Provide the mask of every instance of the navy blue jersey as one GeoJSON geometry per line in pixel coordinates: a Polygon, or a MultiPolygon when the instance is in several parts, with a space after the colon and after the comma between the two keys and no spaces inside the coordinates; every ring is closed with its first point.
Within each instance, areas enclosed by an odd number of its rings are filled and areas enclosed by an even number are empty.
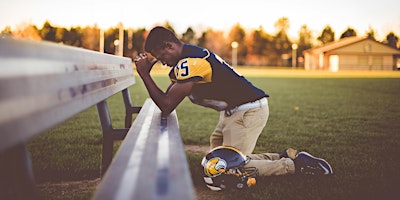
{"type": "Polygon", "coordinates": [[[231,109],[242,104],[255,101],[263,97],[269,97],[266,93],[252,84],[242,76],[237,73],[221,58],[209,50],[196,46],[185,44],[183,48],[182,57],[176,66],[171,69],[169,75],[172,82],[183,82],[192,81],[196,82],[189,97],[193,103],[212,108],[219,111],[227,109],[231,109]]]}

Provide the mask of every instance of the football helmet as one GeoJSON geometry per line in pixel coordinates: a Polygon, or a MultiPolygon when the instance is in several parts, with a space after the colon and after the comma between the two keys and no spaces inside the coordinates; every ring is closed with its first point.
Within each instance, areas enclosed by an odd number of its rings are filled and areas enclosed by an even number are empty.
{"type": "Polygon", "coordinates": [[[255,178],[258,174],[258,170],[254,167],[244,167],[250,160],[250,158],[246,156],[236,148],[228,146],[221,146],[213,149],[202,159],[202,164],[204,171],[204,180],[208,188],[214,191],[217,191],[225,189],[240,189],[247,188],[257,183],[255,178]]]}

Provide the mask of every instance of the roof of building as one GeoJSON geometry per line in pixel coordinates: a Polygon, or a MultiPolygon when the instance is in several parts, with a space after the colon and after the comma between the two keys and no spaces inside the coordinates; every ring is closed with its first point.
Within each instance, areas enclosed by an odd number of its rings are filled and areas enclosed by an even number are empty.
{"type": "MultiPolygon", "coordinates": [[[[311,48],[304,51],[306,53],[322,53],[336,49],[350,45],[361,41],[368,40],[378,43],[382,45],[383,44],[377,41],[372,38],[366,37],[368,36],[362,37],[353,36],[351,37],[347,37],[336,41],[330,42],[322,46],[318,47],[311,48]]],[[[388,47],[394,49],[393,47],[387,46],[388,47]]]]}

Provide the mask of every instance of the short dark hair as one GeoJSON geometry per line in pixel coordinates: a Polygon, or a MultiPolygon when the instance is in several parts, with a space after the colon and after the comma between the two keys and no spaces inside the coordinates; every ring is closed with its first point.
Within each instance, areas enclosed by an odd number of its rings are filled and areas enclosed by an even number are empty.
{"type": "Polygon", "coordinates": [[[151,53],[153,50],[163,48],[165,47],[165,42],[170,42],[179,43],[180,40],[176,37],[175,33],[170,30],[166,28],[161,26],[157,26],[152,29],[147,37],[144,48],[146,49],[144,50],[151,53]]]}

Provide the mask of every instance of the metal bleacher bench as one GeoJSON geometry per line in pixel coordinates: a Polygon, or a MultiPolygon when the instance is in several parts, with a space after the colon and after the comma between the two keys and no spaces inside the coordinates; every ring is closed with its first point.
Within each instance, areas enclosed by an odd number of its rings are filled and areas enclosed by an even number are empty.
{"type": "Polygon", "coordinates": [[[96,105],[103,134],[102,165],[102,180],[93,195],[93,199],[166,199],[170,200],[195,199],[194,190],[179,130],[177,117],[175,110],[165,118],[161,118],[161,112],[151,99],[147,99],[143,106],[139,107],[132,106],[128,88],[136,83],[131,59],[53,43],[21,40],[16,40],[0,36],[0,199],[40,199],[41,196],[36,187],[28,151],[25,144],[33,137],[68,119],[76,114],[96,105]],[[125,123],[125,128],[117,129],[113,128],[106,100],[120,91],[122,94],[126,112],[125,123]],[[115,155],[113,158],[113,145],[115,140],[124,140],[115,155]],[[132,124],[134,113],[138,114],[132,124]]]}

